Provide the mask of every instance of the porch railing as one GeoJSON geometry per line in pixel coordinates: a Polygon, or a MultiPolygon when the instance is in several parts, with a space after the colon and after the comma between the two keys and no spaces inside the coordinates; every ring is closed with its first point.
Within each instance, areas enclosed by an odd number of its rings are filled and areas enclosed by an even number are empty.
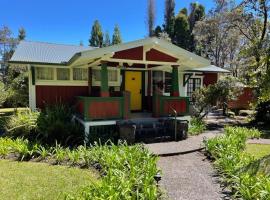
{"type": "Polygon", "coordinates": [[[75,98],[77,98],[76,109],[78,113],[85,121],[98,120],[120,119],[126,119],[129,117],[130,109],[130,93],[128,92],[123,92],[123,96],[119,97],[91,97],[79,96],[75,98]]]}
{"type": "Polygon", "coordinates": [[[189,98],[187,97],[175,97],[158,95],[154,95],[153,102],[153,116],[158,117],[164,117],[172,115],[174,115],[173,111],[171,110],[173,109],[177,112],[178,116],[182,116],[190,114],[189,113],[189,104],[190,106],[189,98]]]}

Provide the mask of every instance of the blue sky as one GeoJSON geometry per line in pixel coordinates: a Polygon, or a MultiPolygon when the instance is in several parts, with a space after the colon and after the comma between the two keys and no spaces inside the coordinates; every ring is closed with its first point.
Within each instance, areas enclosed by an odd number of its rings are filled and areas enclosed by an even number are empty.
{"type": "MultiPolygon", "coordinates": [[[[69,44],[79,44],[80,40],[87,46],[92,24],[94,20],[98,19],[102,26],[104,33],[107,29],[111,35],[116,22],[120,27],[121,32],[124,42],[144,38],[147,34],[145,21],[147,0],[132,0],[134,1],[123,0],[67,0],[1,0],[1,7],[7,9],[1,9],[0,16],[0,26],[5,25],[9,26],[16,37],[18,28],[22,26],[26,29],[27,35],[26,40],[51,42],[69,44]]],[[[156,0],[156,11],[157,15],[156,20],[156,24],[163,24],[164,2],[166,0],[156,0]]],[[[188,0],[176,0],[176,14],[182,7],[189,7],[190,3],[196,1],[188,0]]],[[[210,0],[199,0],[198,2],[204,5],[208,11],[213,6],[213,2],[210,0]]]]}

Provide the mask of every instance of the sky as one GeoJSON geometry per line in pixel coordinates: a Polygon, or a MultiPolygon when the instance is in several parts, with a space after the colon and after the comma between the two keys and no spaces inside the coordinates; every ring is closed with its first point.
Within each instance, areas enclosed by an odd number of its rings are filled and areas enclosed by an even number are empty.
{"type": "MultiPolygon", "coordinates": [[[[147,36],[146,19],[146,14],[147,0],[73,0],[0,0],[0,4],[2,8],[0,11],[0,26],[7,25],[12,31],[14,36],[18,36],[18,30],[20,27],[24,27],[26,31],[26,40],[68,44],[73,44],[78,45],[82,40],[84,45],[88,45],[88,41],[94,20],[98,19],[101,24],[103,32],[108,31],[112,35],[115,23],[119,25],[123,41],[126,42],[138,39],[141,39],[147,36]]],[[[189,8],[190,2],[198,2],[204,5],[207,11],[213,7],[213,0],[201,0],[197,1],[187,0],[175,0],[176,4],[175,13],[178,13],[181,8],[185,7],[189,8]]],[[[161,25],[164,20],[164,4],[165,0],[156,0],[156,25],[161,25]]]]}

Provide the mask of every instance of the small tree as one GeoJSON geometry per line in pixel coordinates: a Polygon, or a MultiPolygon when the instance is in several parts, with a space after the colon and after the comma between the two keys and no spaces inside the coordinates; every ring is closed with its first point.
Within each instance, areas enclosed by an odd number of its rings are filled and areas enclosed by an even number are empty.
{"type": "Polygon", "coordinates": [[[223,112],[224,116],[226,114],[228,101],[233,100],[238,97],[241,93],[242,88],[239,83],[235,78],[231,77],[227,77],[223,79],[221,79],[215,84],[207,86],[209,87],[204,87],[195,91],[192,96],[194,101],[195,116],[199,118],[203,118],[207,113],[207,108],[219,104],[217,103],[222,104],[223,112]]]}
{"type": "Polygon", "coordinates": [[[91,36],[89,40],[89,46],[98,47],[102,47],[103,41],[103,35],[101,26],[98,20],[95,20],[95,21],[92,27],[91,36]]]}
{"type": "Polygon", "coordinates": [[[113,36],[112,39],[112,45],[118,44],[122,43],[122,40],[120,30],[118,25],[115,25],[114,30],[113,36]]]}
{"type": "Polygon", "coordinates": [[[24,28],[22,26],[19,30],[18,39],[20,41],[25,39],[26,37],[26,32],[24,28]]]}

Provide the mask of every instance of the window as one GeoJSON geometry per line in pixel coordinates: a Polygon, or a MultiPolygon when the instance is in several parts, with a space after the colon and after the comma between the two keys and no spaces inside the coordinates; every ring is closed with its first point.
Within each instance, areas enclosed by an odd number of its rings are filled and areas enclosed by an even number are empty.
{"type": "Polygon", "coordinates": [[[44,68],[37,67],[36,70],[36,76],[37,80],[53,80],[54,78],[54,74],[53,70],[54,70],[53,68],[43,67],[44,68]]]}
{"type": "Polygon", "coordinates": [[[73,71],[73,80],[87,81],[88,79],[88,69],[80,68],[74,68],[73,71]]]}
{"type": "Polygon", "coordinates": [[[70,70],[69,69],[61,68],[57,68],[57,80],[70,80],[70,70]]]}
{"type": "Polygon", "coordinates": [[[92,72],[93,80],[96,81],[101,81],[101,70],[99,69],[93,69],[92,72]]]}
{"type": "Polygon", "coordinates": [[[187,95],[190,99],[191,100],[193,92],[197,89],[201,88],[201,79],[199,78],[191,78],[188,80],[187,87],[187,95]]]}
{"type": "Polygon", "coordinates": [[[172,73],[166,72],[165,73],[165,91],[163,92],[168,93],[170,93],[172,89],[171,90],[172,86],[172,73]]]}
{"type": "Polygon", "coordinates": [[[113,70],[108,70],[108,81],[112,82],[116,82],[118,79],[118,72],[115,68],[115,70],[111,69],[113,70]]]}
{"type": "MultiPolygon", "coordinates": [[[[116,86],[120,85],[120,73],[119,69],[113,68],[108,68],[108,81],[110,86],[116,86]]],[[[93,68],[92,71],[92,82],[94,86],[100,86],[101,76],[101,69],[99,68],[93,68]]]]}

